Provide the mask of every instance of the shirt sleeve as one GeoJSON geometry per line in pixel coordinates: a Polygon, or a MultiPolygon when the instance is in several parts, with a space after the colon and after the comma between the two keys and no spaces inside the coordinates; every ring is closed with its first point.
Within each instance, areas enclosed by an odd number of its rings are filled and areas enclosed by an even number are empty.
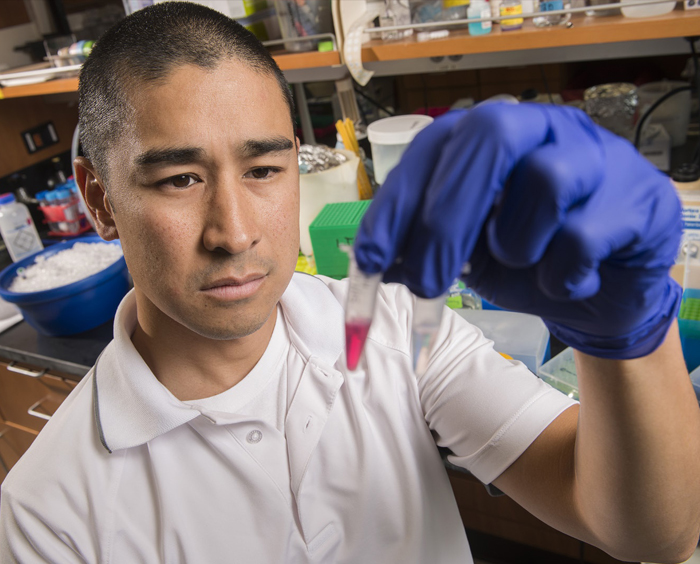
{"type": "Polygon", "coordinates": [[[450,462],[469,471],[485,484],[489,484],[511,465],[555,418],[568,408],[577,403],[532,374],[521,362],[506,359],[493,349],[493,342],[485,338],[482,332],[446,307],[427,371],[418,381],[420,400],[426,420],[439,446],[448,448],[453,454],[447,456],[450,462]]]}
{"type": "Polygon", "coordinates": [[[19,502],[3,484],[0,508],[0,561],[4,564],[81,564],[87,562],[71,548],[71,538],[63,538],[57,533],[45,522],[41,518],[37,511],[33,511],[19,502]]]}
{"type": "MultiPolygon", "coordinates": [[[[521,362],[506,359],[493,349],[493,342],[485,338],[482,331],[445,306],[441,325],[435,340],[426,372],[417,381],[417,391],[424,416],[437,444],[450,450],[448,461],[469,471],[485,484],[489,484],[511,465],[558,415],[577,403],[532,374],[521,362]]],[[[370,338],[390,350],[399,351],[409,360],[414,298],[405,286],[394,284],[382,284],[379,289],[370,338]]],[[[322,278],[341,303],[345,302],[346,282],[322,278]]]]}

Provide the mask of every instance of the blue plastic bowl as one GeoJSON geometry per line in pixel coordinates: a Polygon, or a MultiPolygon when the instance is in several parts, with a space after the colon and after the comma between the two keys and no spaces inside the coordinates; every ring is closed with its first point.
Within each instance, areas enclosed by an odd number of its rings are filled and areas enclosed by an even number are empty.
{"type": "MultiPolygon", "coordinates": [[[[0,272],[0,298],[18,306],[27,322],[41,334],[49,336],[62,336],[76,334],[96,327],[113,318],[120,302],[129,289],[130,283],[126,263],[123,257],[105,269],[86,278],[64,286],[37,292],[25,293],[10,292],[8,288],[15,277],[18,269],[32,265],[36,257],[42,255],[48,257],[71,247],[77,242],[106,242],[96,235],[90,235],[55,244],[40,252],[25,258],[11,265],[0,272]]],[[[109,243],[119,245],[119,241],[113,241],[109,243]]]]}

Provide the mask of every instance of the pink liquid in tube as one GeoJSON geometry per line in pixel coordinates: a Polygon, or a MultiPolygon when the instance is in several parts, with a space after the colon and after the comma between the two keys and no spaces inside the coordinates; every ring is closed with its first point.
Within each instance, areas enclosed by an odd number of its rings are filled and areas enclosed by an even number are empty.
{"type": "Polygon", "coordinates": [[[346,345],[347,367],[351,370],[356,370],[368,333],[370,326],[370,322],[345,322],[346,345]]]}

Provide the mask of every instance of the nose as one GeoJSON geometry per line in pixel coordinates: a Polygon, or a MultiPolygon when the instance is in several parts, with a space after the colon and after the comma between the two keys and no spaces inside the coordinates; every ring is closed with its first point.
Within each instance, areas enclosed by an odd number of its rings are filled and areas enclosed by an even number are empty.
{"type": "Polygon", "coordinates": [[[253,248],[259,241],[262,234],[253,194],[235,182],[221,181],[211,188],[209,197],[206,202],[206,217],[203,235],[203,245],[209,252],[225,252],[232,255],[236,255],[253,248]]]}

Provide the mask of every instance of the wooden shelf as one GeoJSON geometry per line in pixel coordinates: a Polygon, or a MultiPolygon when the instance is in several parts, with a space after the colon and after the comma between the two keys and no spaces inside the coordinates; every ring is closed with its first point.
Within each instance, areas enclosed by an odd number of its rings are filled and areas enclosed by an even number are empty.
{"type": "Polygon", "coordinates": [[[418,43],[414,35],[402,41],[386,42],[376,39],[363,46],[361,59],[365,62],[380,62],[456,55],[493,53],[557,47],[580,46],[607,43],[660,39],[700,35],[700,11],[676,10],[665,15],[653,18],[627,18],[623,16],[599,17],[590,17],[575,15],[572,19],[573,27],[536,28],[528,18],[521,30],[505,31],[495,28],[490,34],[481,36],[470,36],[466,29],[453,30],[447,38],[418,43]]]}
{"type": "MultiPolygon", "coordinates": [[[[339,51],[329,51],[327,52],[307,52],[295,53],[285,52],[272,54],[282,71],[336,66],[341,64],[339,51]]],[[[0,98],[14,98],[72,92],[76,92],[78,88],[78,77],[59,78],[40,83],[29,85],[0,88],[0,98]]]]}
{"type": "Polygon", "coordinates": [[[0,89],[0,98],[14,98],[61,93],[70,92],[76,92],[78,88],[78,77],[55,79],[40,83],[28,85],[8,87],[0,89]]]}
{"type": "MultiPolygon", "coordinates": [[[[700,34],[700,11],[676,10],[660,17],[635,19],[621,16],[605,17],[587,17],[577,14],[572,19],[573,27],[535,28],[530,19],[526,20],[522,30],[502,32],[497,26],[489,35],[471,37],[466,29],[453,30],[447,38],[422,42],[416,41],[415,35],[402,41],[386,42],[376,38],[362,48],[362,58],[365,63],[400,61],[455,55],[519,52],[538,49],[576,47],[684,37],[700,34]]],[[[339,51],[294,53],[277,51],[273,56],[282,70],[296,73],[318,69],[316,80],[323,80],[328,70],[342,64],[339,51]]],[[[77,91],[78,79],[74,77],[54,80],[32,85],[11,87],[0,89],[0,98],[12,98],[70,92],[77,91]]],[[[297,77],[297,82],[309,79],[297,77]]]]}

